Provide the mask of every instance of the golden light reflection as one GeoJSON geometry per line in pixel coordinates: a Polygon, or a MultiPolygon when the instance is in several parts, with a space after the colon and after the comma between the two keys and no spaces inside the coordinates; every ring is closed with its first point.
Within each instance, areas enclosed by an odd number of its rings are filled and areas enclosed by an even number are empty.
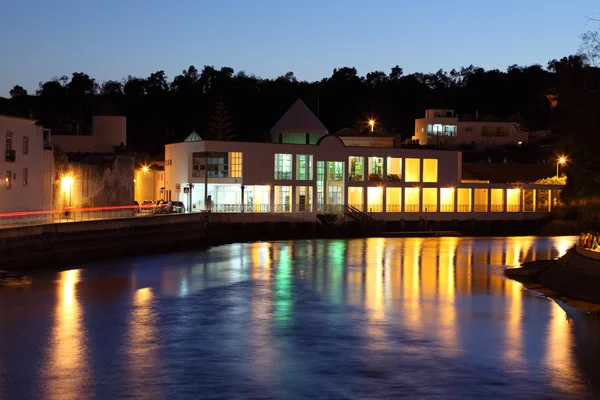
{"type": "Polygon", "coordinates": [[[51,342],[49,349],[49,360],[44,369],[44,374],[46,383],[44,399],[78,399],[87,392],[87,386],[89,375],[85,337],[86,333],[82,323],[82,311],[75,288],[80,280],[80,270],[70,270],[59,273],[57,292],[57,301],[54,316],[54,325],[51,342]]]}
{"type": "Polygon", "coordinates": [[[366,266],[364,286],[365,290],[365,306],[368,311],[368,316],[369,322],[365,327],[366,333],[370,340],[368,344],[369,348],[374,349],[382,349],[387,346],[386,342],[385,297],[383,259],[384,253],[385,239],[381,238],[372,238],[367,240],[366,247],[366,266]]]}
{"type": "Polygon", "coordinates": [[[577,393],[580,389],[576,374],[577,369],[575,365],[571,344],[573,343],[573,337],[572,328],[565,312],[555,301],[549,301],[549,305],[551,310],[550,314],[551,318],[548,325],[545,347],[545,356],[544,363],[550,374],[549,378],[549,382],[556,388],[567,393],[577,393]]]}
{"type": "Polygon", "coordinates": [[[525,361],[523,357],[523,329],[522,325],[523,307],[523,288],[521,283],[511,280],[505,280],[505,298],[508,305],[506,310],[508,322],[505,331],[505,340],[504,355],[511,368],[518,366],[521,367],[525,365],[525,361]]]}
{"type": "Polygon", "coordinates": [[[458,338],[457,313],[455,300],[455,261],[458,242],[458,238],[452,237],[440,239],[439,261],[438,272],[439,276],[438,281],[438,306],[439,327],[438,332],[440,340],[444,346],[444,353],[449,356],[455,355],[459,352],[458,338]]]}
{"type": "Polygon", "coordinates": [[[571,236],[563,236],[561,237],[557,237],[553,239],[554,243],[554,247],[556,248],[557,252],[557,257],[561,257],[566,254],[569,249],[574,246],[577,241],[577,237],[571,236]]]}
{"type": "Polygon", "coordinates": [[[422,324],[421,317],[422,310],[420,303],[421,290],[420,285],[420,273],[421,257],[423,238],[415,238],[405,243],[404,252],[402,256],[403,264],[403,277],[402,281],[403,285],[402,291],[405,311],[405,323],[409,329],[419,330],[422,324]]]}
{"type": "Polygon", "coordinates": [[[271,280],[272,251],[271,244],[264,242],[258,242],[252,244],[250,251],[252,260],[251,275],[253,280],[271,280]]]}
{"type": "Polygon", "coordinates": [[[137,290],[134,294],[132,311],[131,312],[127,349],[128,358],[127,363],[129,374],[130,388],[134,391],[136,398],[156,398],[159,394],[156,387],[147,384],[146,380],[148,376],[160,376],[159,368],[160,368],[158,351],[160,344],[157,336],[156,317],[153,305],[154,293],[150,287],[145,287],[137,290]]]}

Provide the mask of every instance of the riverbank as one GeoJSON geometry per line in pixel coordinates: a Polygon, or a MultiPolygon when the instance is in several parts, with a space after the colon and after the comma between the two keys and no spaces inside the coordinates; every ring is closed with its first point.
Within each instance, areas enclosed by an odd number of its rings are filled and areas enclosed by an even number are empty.
{"type": "Polygon", "coordinates": [[[548,297],[559,298],[566,303],[587,312],[600,312],[600,259],[594,259],[581,254],[574,246],[563,256],[556,260],[542,260],[525,263],[521,268],[506,268],[505,275],[509,278],[522,282],[528,288],[539,292],[548,297]]]}
{"type": "Polygon", "coordinates": [[[231,215],[194,213],[78,222],[0,229],[0,269],[15,270],[28,270],[44,268],[67,268],[71,266],[96,261],[161,253],[197,250],[213,246],[239,242],[315,239],[341,239],[367,237],[493,236],[508,236],[535,235],[544,224],[542,220],[459,221],[405,220],[376,224],[366,224],[355,221],[344,221],[340,223],[324,224],[311,218],[290,219],[284,214],[231,215]]]}

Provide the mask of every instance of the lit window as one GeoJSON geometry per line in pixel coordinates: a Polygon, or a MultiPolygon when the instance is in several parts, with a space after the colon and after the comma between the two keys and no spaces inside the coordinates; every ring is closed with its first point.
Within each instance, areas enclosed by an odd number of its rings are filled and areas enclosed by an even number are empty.
{"type": "Polygon", "coordinates": [[[231,162],[231,178],[241,178],[242,176],[242,153],[240,152],[232,152],[231,154],[230,152],[231,162]]]}
{"type": "Polygon", "coordinates": [[[367,187],[367,212],[383,212],[383,187],[367,187]]]}
{"type": "Polygon", "coordinates": [[[503,212],[504,210],[504,201],[503,197],[504,191],[503,189],[491,189],[491,211],[494,212],[503,212]]]}
{"type": "Polygon", "coordinates": [[[440,212],[454,212],[454,195],[455,191],[454,188],[440,188],[440,212]]]}
{"type": "Polygon", "coordinates": [[[296,169],[297,173],[296,180],[312,180],[313,176],[312,155],[296,155],[296,169]]]}
{"type": "Polygon", "coordinates": [[[350,181],[364,181],[364,157],[350,156],[349,158],[348,165],[349,169],[348,174],[349,172],[348,179],[350,181]]]}
{"type": "Polygon", "coordinates": [[[383,158],[379,157],[369,157],[369,181],[380,181],[382,180],[383,170],[383,158]]]}
{"type": "Polygon", "coordinates": [[[405,169],[406,173],[405,182],[420,182],[420,159],[416,158],[406,158],[405,161],[405,169]]]}
{"type": "Polygon", "coordinates": [[[351,207],[355,208],[361,211],[363,211],[363,188],[361,187],[348,187],[348,206],[351,207]]]}
{"type": "Polygon", "coordinates": [[[521,200],[521,190],[517,188],[518,189],[507,189],[507,211],[510,212],[519,212],[521,207],[520,208],[521,200]]]}
{"type": "Polygon", "coordinates": [[[484,189],[476,188],[478,189],[474,189],[474,204],[475,212],[488,212],[489,194],[488,189],[484,189]]]}
{"type": "Polygon", "coordinates": [[[28,184],[28,168],[23,168],[23,179],[22,177],[23,182],[23,186],[27,186],[28,184]]]}
{"type": "Polygon", "coordinates": [[[274,178],[277,180],[292,180],[292,154],[275,154],[274,161],[274,178]]]}
{"type": "Polygon", "coordinates": [[[401,198],[402,192],[402,188],[396,187],[387,187],[386,190],[386,212],[402,212],[401,204],[402,204],[401,198]]]}
{"type": "Polygon", "coordinates": [[[28,138],[29,137],[25,136],[23,138],[23,154],[26,155],[28,154],[28,138]]]}
{"type": "Polygon", "coordinates": [[[433,183],[437,183],[438,179],[438,159],[423,159],[423,182],[433,183]]]}
{"type": "Polygon", "coordinates": [[[274,186],[274,212],[291,212],[291,186],[274,186]]]}
{"type": "Polygon", "coordinates": [[[468,188],[459,188],[457,192],[457,212],[472,212],[472,198],[471,200],[472,193],[472,189],[468,188]]]}
{"type": "Polygon", "coordinates": [[[296,210],[299,212],[312,212],[312,208],[313,186],[296,186],[296,205],[297,203],[296,210]]]}
{"type": "Polygon", "coordinates": [[[405,212],[419,212],[420,201],[419,200],[419,188],[407,187],[404,193],[404,208],[405,212]]]}
{"type": "Polygon", "coordinates": [[[328,162],[328,180],[331,181],[341,181],[344,179],[343,176],[343,162],[338,162],[332,161],[334,162],[328,162]]]}
{"type": "Polygon", "coordinates": [[[437,188],[423,188],[423,212],[437,212],[438,202],[438,197],[437,188]]]}
{"type": "Polygon", "coordinates": [[[5,187],[8,189],[10,189],[12,184],[12,174],[10,170],[9,170],[7,171],[6,172],[5,183],[5,187]]]}
{"type": "Polygon", "coordinates": [[[388,157],[386,166],[387,178],[386,176],[387,181],[398,182],[402,180],[402,159],[398,158],[388,157]]]}

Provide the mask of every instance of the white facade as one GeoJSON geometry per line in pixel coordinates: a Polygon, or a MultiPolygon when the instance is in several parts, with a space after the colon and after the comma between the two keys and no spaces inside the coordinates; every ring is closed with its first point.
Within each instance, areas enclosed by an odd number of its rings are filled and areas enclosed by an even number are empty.
{"type": "Polygon", "coordinates": [[[113,153],[116,147],[122,145],[127,146],[126,123],[126,117],[120,116],[92,116],[92,135],[53,135],[53,145],[65,152],[84,152],[113,153]]]}
{"type": "Polygon", "coordinates": [[[205,141],[176,143],[167,145],[165,159],[165,186],[167,199],[183,201],[189,211],[265,213],[286,213],[293,217],[300,214],[343,213],[348,211],[348,207],[367,213],[380,220],[416,220],[420,219],[451,220],[482,219],[486,220],[539,218],[549,213],[561,187],[523,184],[496,184],[463,181],[461,175],[461,152],[449,151],[346,146],[339,137],[326,136],[315,145],[205,141]]]}
{"type": "Polygon", "coordinates": [[[52,198],[53,151],[49,148],[49,137],[46,138],[46,150],[44,144],[44,129],[36,124],[36,120],[5,116],[0,115],[0,146],[3,150],[2,167],[1,173],[2,179],[2,187],[0,187],[0,213],[29,212],[50,210],[52,198]]]}
{"type": "Polygon", "coordinates": [[[474,145],[478,147],[497,147],[507,145],[516,145],[528,143],[529,134],[520,128],[520,123],[512,121],[496,121],[474,118],[460,118],[454,114],[454,110],[444,109],[431,109],[426,111],[425,118],[416,119],[413,140],[417,140],[421,145],[430,145],[448,148],[461,145],[474,145]]]}

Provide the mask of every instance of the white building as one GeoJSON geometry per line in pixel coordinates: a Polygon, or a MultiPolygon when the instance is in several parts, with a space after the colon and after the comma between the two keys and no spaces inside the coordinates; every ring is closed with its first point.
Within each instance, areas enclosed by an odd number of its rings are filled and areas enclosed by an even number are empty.
{"type": "Polygon", "coordinates": [[[0,213],[28,212],[50,210],[52,202],[52,195],[53,153],[50,144],[50,132],[41,126],[36,125],[36,120],[17,117],[0,115],[0,132],[4,157],[2,158],[3,168],[2,172],[3,183],[0,189],[0,213]]]}
{"type": "MultiPolygon", "coordinates": [[[[288,111],[289,120],[279,121],[272,132],[272,139],[277,143],[255,143],[194,140],[166,145],[165,162],[165,199],[183,201],[189,211],[235,212],[289,214],[291,218],[325,213],[368,212],[375,218],[382,220],[415,220],[425,218],[444,220],[473,219],[534,219],[548,214],[561,187],[529,184],[494,184],[484,181],[466,181],[462,179],[461,152],[449,151],[372,147],[345,144],[342,138],[324,133],[319,120],[311,113],[303,118],[295,118],[296,113],[288,111]],[[321,137],[313,143],[312,134],[317,134],[321,137]]],[[[300,108],[297,102],[292,108],[300,108]]]]}
{"type": "Polygon", "coordinates": [[[520,145],[528,142],[529,133],[522,129],[516,118],[501,119],[491,116],[487,116],[480,119],[478,115],[474,117],[469,115],[457,116],[453,110],[447,109],[430,109],[426,111],[425,118],[416,119],[413,139],[423,145],[432,145],[438,147],[450,148],[462,145],[469,145],[479,147],[496,147],[508,145],[520,145]]]}

